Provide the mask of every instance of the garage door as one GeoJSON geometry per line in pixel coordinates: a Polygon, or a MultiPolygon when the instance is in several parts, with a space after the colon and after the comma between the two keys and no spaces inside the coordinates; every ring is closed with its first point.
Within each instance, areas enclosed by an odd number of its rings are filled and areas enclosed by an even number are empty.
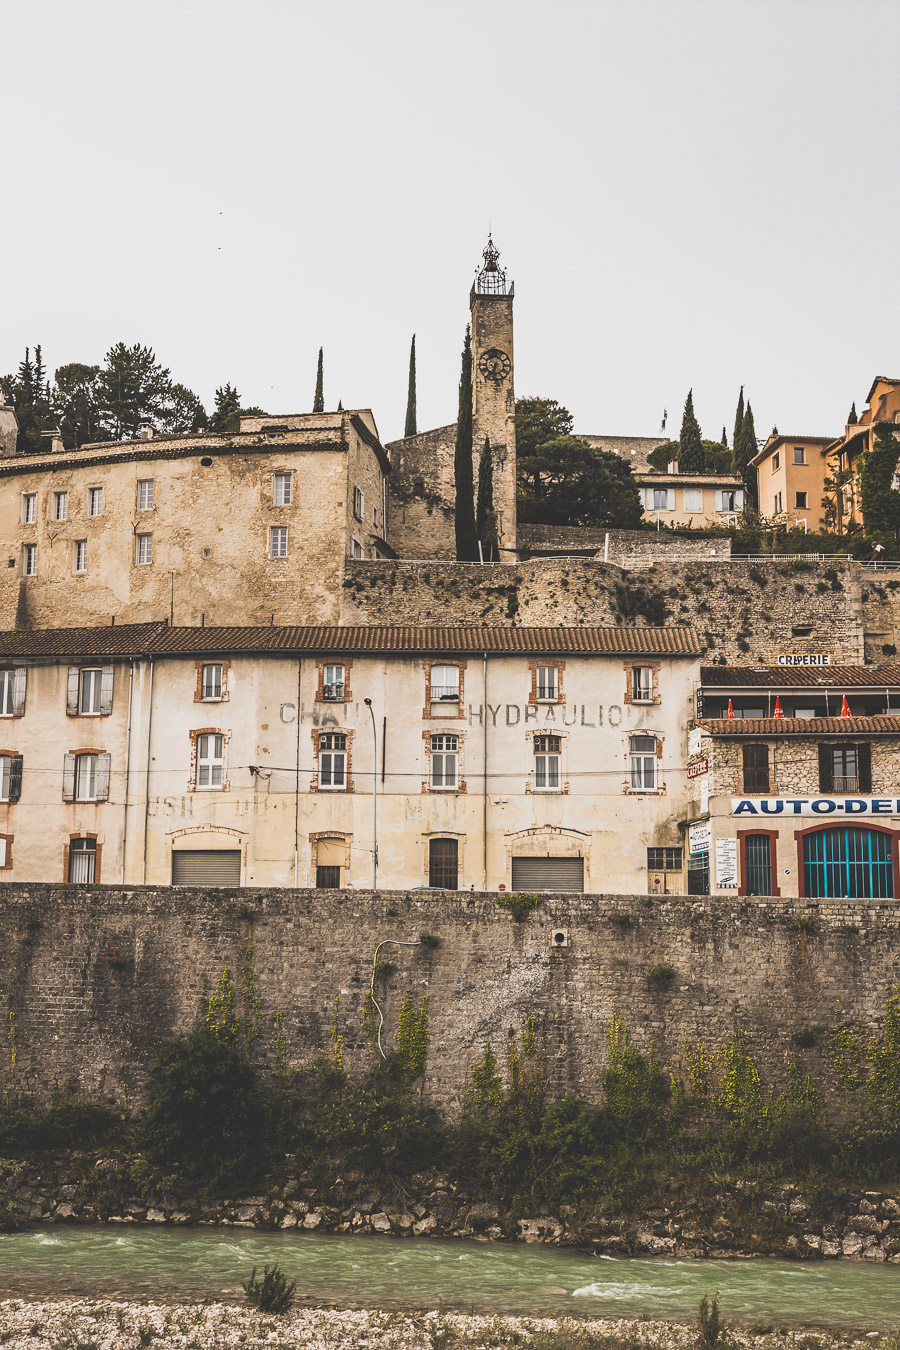
{"type": "Polygon", "coordinates": [[[512,887],[513,891],[536,892],[584,892],[584,860],[580,857],[512,857],[512,887]]]}
{"type": "Polygon", "coordinates": [[[241,878],[241,850],[177,850],[172,854],[172,883],[176,885],[197,886],[239,886],[241,878]]]}

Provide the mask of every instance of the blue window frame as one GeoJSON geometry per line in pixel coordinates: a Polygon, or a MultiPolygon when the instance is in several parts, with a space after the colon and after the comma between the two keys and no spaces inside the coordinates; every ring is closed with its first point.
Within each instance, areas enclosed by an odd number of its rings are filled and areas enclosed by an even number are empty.
{"type": "Polygon", "coordinates": [[[804,895],[809,898],[829,897],[860,898],[894,898],[893,863],[893,838],[890,834],[858,827],[835,827],[811,832],[803,836],[804,895]]]}

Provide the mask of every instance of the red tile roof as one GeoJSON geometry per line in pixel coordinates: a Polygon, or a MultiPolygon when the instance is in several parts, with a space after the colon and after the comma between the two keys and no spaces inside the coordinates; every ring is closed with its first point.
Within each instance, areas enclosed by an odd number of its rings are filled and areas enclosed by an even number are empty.
{"type": "Polygon", "coordinates": [[[482,653],[588,654],[697,656],[700,650],[696,632],[689,627],[582,627],[503,628],[483,626],[431,627],[374,625],[365,627],[287,626],[173,627],[163,623],[89,628],[0,631],[0,658],[33,657],[179,655],[250,652],[482,653]]]}
{"type": "Polygon", "coordinates": [[[836,665],[801,667],[775,665],[763,667],[701,667],[701,683],[705,689],[758,687],[769,688],[819,688],[826,690],[847,686],[881,689],[900,685],[900,663],[877,667],[869,666],[836,665]]]}
{"type": "Polygon", "coordinates": [[[858,736],[873,735],[900,734],[900,717],[877,715],[869,717],[822,717],[805,719],[793,718],[761,718],[699,719],[698,724],[706,729],[714,736],[803,736],[845,734],[858,736]]]}

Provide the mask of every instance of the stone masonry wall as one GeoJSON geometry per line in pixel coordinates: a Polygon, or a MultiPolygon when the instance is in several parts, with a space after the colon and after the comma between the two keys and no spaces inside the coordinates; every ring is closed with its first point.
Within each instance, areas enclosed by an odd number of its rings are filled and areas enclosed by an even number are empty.
{"type": "MultiPolygon", "coordinates": [[[[552,1093],[576,1092],[597,1100],[606,1053],[606,1031],[614,1004],[642,1051],[656,1046],[663,1067],[674,1062],[686,1037],[713,1050],[732,1030],[743,1029],[766,1083],[782,1086],[794,1032],[833,1024],[837,1004],[845,1015],[880,1027],[887,983],[897,980],[900,957],[900,902],[838,902],[804,908],[814,916],[812,931],[798,931],[793,923],[799,902],[726,898],[571,895],[546,897],[524,922],[516,923],[492,894],[155,888],[77,887],[9,884],[0,891],[0,980],[8,1030],[2,1055],[2,1090],[46,1100],[69,1090],[118,1101],[138,1100],[146,1068],[162,1036],[197,1025],[204,1000],[227,966],[236,974],[246,961],[255,973],[260,1007],[258,1055],[273,1063],[276,1013],[282,1013],[289,1061],[307,1065],[328,1044],[336,1009],[348,1070],[359,1073],[372,1059],[362,1019],[375,945],[385,938],[416,942],[423,932],[440,940],[435,946],[383,946],[380,957],[392,967],[380,986],[386,1046],[395,1045],[399,1005],[406,991],[429,996],[426,1096],[452,1111],[464,1098],[469,1066],[490,1041],[502,1059],[507,1039],[533,1017],[552,1093]],[[647,973],[660,964],[674,968],[672,980],[651,981],[647,973]],[[568,945],[554,947],[551,932],[564,928],[568,945]]],[[[828,1093],[825,1035],[797,1055],[828,1093]]]]}
{"type": "Polygon", "coordinates": [[[518,526],[518,541],[520,554],[541,554],[591,550],[602,555],[608,538],[608,557],[611,562],[621,564],[623,559],[659,562],[676,561],[686,558],[720,561],[731,557],[732,543],[731,537],[713,536],[698,538],[648,530],[604,529],[586,526],[560,526],[525,523],[518,526]]]}

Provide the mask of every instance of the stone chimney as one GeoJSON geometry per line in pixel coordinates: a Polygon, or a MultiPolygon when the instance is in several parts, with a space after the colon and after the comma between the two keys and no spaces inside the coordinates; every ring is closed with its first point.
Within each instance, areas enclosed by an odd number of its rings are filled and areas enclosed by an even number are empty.
{"type": "Polygon", "coordinates": [[[139,440],[146,441],[152,439],[154,434],[154,428],[152,422],[146,420],[139,423],[139,440]]]}

